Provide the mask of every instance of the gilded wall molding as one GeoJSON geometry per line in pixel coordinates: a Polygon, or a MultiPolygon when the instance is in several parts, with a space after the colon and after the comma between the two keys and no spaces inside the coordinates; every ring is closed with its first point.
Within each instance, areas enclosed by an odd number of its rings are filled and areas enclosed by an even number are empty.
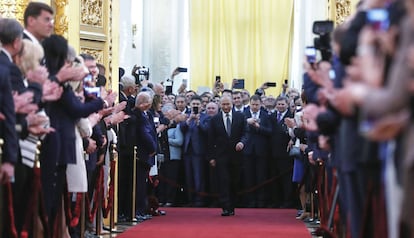
{"type": "Polygon", "coordinates": [[[103,9],[103,0],[92,0],[94,1],[86,0],[82,0],[81,3],[81,24],[98,27],[103,27],[103,19],[104,17],[102,9],[103,9]]]}
{"type": "Polygon", "coordinates": [[[85,47],[81,47],[81,51],[79,52],[83,53],[88,54],[92,56],[96,59],[96,62],[103,63],[104,61],[104,51],[99,49],[94,49],[85,47]]]}
{"type": "Polygon", "coordinates": [[[330,20],[334,21],[336,25],[343,23],[347,17],[351,15],[352,11],[352,1],[350,0],[328,0],[327,9],[328,15],[330,20]]]}
{"type": "Polygon", "coordinates": [[[349,0],[336,0],[335,6],[336,10],[335,22],[338,24],[340,24],[344,22],[347,17],[351,14],[351,1],[349,0]]]}
{"type": "Polygon", "coordinates": [[[0,13],[2,17],[9,18],[14,18],[16,19],[23,24],[23,18],[24,10],[28,4],[29,0],[2,0],[0,6],[0,13]]]}
{"type": "Polygon", "coordinates": [[[69,24],[67,10],[68,4],[68,0],[56,0],[54,1],[55,9],[55,22],[54,26],[56,34],[61,35],[65,38],[67,39],[68,38],[68,34],[69,24]]]}
{"type": "MultiPolygon", "coordinates": [[[[112,6],[113,0],[109,0],[109,7],[108,5],[109,11],[109,24],[108,34],[109,38],[108,45],[108,63],[109,69],[106,71],[111,72],[112,72],[113,66],[113,56],[112,52],[113,48],[113,40],[112,36],[113,36],[112,32],[113,28],[112,26],[113,20],[113,4],[112,6]]],[[[112,74],[109,74],[108,79],[107,85],[112,85],[112,74]]]]}

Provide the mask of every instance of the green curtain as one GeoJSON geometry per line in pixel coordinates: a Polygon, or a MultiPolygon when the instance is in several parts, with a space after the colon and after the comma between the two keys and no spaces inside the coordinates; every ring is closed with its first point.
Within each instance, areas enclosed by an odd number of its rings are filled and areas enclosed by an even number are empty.
{"type": "Polygon", "coordinates": [[[245,78],[245,88],[251,92],[266,81],[277,82],[277,87],[266,91],[267,94],[277,95],[281,90],[282,81],[288,78],[290,52],[293,33],[293,0],[190,0],[190,60],[191,88],[197,90],[198,86],[204,86],[213,87],[215,76],[220,75],[222,81],[230,85],[233,78],[245,78]]]}

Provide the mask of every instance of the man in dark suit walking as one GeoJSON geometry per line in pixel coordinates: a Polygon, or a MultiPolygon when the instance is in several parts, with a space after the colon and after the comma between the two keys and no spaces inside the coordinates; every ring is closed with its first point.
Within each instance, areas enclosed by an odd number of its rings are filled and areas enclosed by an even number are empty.
{"type": "Polygon", "coordinates": [[[216,115],[211,119],[210,126],[208,133],[208,156],[211,166],[216,167],[218,171],[220,202],[222,209],[221,216],[233,216],[235,213],[236,194],[238,186],[240,171],[240,165],[242,158],[242,151],[247,140],[246,133],[246,121],[244,115],[239,112],[232,112],[232,99],[227,96],[223,96],[220,100],[221,112],[216,115]]]}

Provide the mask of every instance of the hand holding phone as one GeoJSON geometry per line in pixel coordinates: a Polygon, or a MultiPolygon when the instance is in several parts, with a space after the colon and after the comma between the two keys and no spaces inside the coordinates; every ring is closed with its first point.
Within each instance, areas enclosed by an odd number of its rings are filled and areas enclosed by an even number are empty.
{"type": "Polygon", "coordinates": [[[196,115],[199,113],[199,108],[197,107],[193,107],[192,109],[192,113],[196,115]]]}
{"type": "Polygon", "coordinates": [[[276,82],[267,82],[266,81],[265,86],[270,87],[276,87],[277,83],[276,85],[276,82]]]}

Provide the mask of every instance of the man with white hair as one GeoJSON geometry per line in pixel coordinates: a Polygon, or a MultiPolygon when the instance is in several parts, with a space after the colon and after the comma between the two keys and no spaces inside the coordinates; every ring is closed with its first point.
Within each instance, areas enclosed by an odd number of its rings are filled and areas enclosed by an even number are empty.
{"type": "Polygon", "coordinates": [[[120,102],[124,101],[128,101],[129,98],[135,98],[135,97],[137,93],[137,86],[135,83],[135,79],[132,77],[134,76],[126,75],[121,78],[121,80],[122,90],[120,90],[119,99],[120,102]]]}
{"type": "Polygon", "coordinates": [[[140,222],[148,219],[150,217],[146,214],[147,194],[147,185],[146,180],[148,177],[150,168],[155,164],[155,156],[157,149],[157,135],[152,116],[148,111],[151,107],[152,103],[152,98],[150,94],[146,92],[140,92],[136,98],[135,110],[134,115],[136,119],[136,130],[131,132],[136,136],[135,144],[138,148],[137,153],[138,158],[136,167],[137,171],[136,178],[136,197],[135,201],[136,205],[136,209],[135,218],[140,222]]]}
{"type": "Polygon", "coordinates": [[[119,97],[119,102],[126,101],[128,106],[124,109],[125,113],[132,117],[119,124],[118,140],[119,156],[119,175],[118,186],[119,190],[118,209],[118,222],[122,222],[131,221],[131,220],[135,214],[131,214],[132,196],[132,188],[131,183],[133,175],[133,169],[134,149],[135,142],[134,137],[131,132],[135,130],[136,126],[136,121],[134,116],[132,116],[132,110],[135,106],[135,99],[138,87],[135,83],[135,78],[130,75],[124,75],[121,79],[122,90],[120,90],[119,97]]]}

